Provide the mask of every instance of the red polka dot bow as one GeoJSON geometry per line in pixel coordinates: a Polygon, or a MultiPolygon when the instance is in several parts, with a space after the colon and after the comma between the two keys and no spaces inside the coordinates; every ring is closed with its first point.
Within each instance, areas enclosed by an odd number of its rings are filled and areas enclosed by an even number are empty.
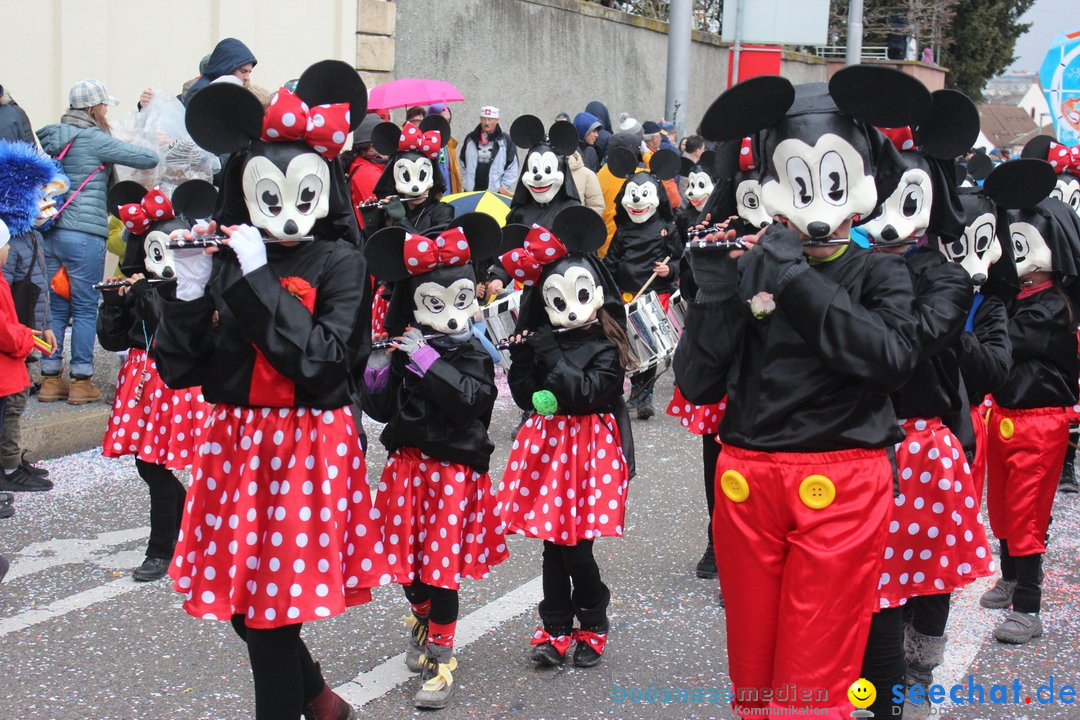
{"type": "Polygon", "coordinates": [[[433,239],[420,235],[406,234],[404,245],[404,255],[406,270],[411,276],[429,272],[440,266],[463,266],[471,260],[471,251],[465,235],[461,227],[451,227],[433,239]]]}
{"type": "Polygon", "coordinates": [[[548,230],[538,225],[534,225],[525,238],[523,247],[512,250],[502,255],[499,260],[512,278],[526,285],[535,285],[544,266],[567,255],[567,249],[555,235],[548,230]]]}
{"type": "Polygon", "coordinates": [[[572,632],[572,636],[574,641],[579,644],[587,644],[598,654],[602,655],[606,644],[606,633],[601,634],[576,628],[572,632]]]}
{"type": "Polygon", "coordinates": [[[756,169],[752,149],[752,138],[748,137],[744,137],[741,142],[739,158],[739,167],[741,172],[748,172],[756,169]]]}
{"type": "Polygon", "coordinates": [[[174,209],[170,201],[160,189],[155,188],[146,194],[139,203],[126,204],[119,207],[119,216],[126,228],[134,235],[141,235],[145,234],[153,222],[171,219],[175,217],[174,209]]]}
{"type": "Polygon", "coordinates": [[[898,151],[911,151],[915,149],[915,144],[911,128],[907,126],[892,128],[878,128],[892,143],[898,151]]]}
{"type": "Polygon", "coordinates": [[[272,98],[263,118],[262,139],[271,142],[279,142],[303,140],[327,160],[333,160],[343,151],[350,128],[350,112],[348,103],[340,103],[321,105],[311,108],[292,92],[282,87],[272,98]]]}
{"type": "Polygon", "coordinates": [[[534,633],[533,637],[530,641],[530,645],[534,646],[549,643],[556,649],[560,656],[564,656],[569,648],[572,641],[572,635],[567,635],[553,636],[541,628],[539,626],[534,633]]]}
{"type": "Polygon", "coordinates": [[[431,159],[435,159],[439,154],[441,147],[441,134],[436,131],[421,132],[416,124],[406,123],[402,130],[398,147],[399,151],[404,152],[412,151],[417,152],[431,159]]]}
{"type": "Polygon", "coordinates": [[[1067,172],[1076,175],[1080,175],[1080,146],[1073,147],[1071,149],[1067,146],[1051,141],[1047,154],[1047,160],[1053,168],[1055,172],[1059,174],[1067,172]]]}

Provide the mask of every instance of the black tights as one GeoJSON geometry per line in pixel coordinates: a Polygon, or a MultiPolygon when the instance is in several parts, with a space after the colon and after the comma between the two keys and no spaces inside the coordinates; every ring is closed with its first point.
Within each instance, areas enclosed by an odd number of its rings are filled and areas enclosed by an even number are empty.
{"type": "Polygon", "coordinates": [[[168,559],[172,558],[183,512],[186,495],[184,486],[171,471],[163,466],[136,459],[136,467],[140,476],[148,486],[150,497],[150,534],[146,554],[148,558],[168,559]]]}
{"type": "Polygon", "coordinates": [[[923,635],[935,637],[940,637],[944,636],[950,610],[951,592],[933,595],[919,596],[910,599],[904,607],[905,620],[911,622],[914,630],[923,635]]]}
{"type": "Polygon", "coordinates": [[[874,713],[874,717],[883,718],[899,717],[899,711],[894,715],[893,706],[902,707],[902,703],[896,704],[892,702],[892,686],[905,684],[907,669],[903,640],[904,632],[903,607],[881,609],[873,615],[862,667],[862,676],[873,684],[878,691],[874,702],[868,709],[874,713]]]}
{"type": "Polygon", "coordinates": [[[702,455],[704,471],[704,483],[708,515],[707,535],[708,545],[713,546],[712,523],[713,513],[715,505],[715,494],[716,468],[721,447],[715,435],[702,435],[702,455]]]}
{"type": "Polygon", "coordinates": [[[246,627],[243,615],[235,615],[230,619],[234,629],[247,645],[254,683],[255,693],[256,720],[297,720],[301,715],[304,705],[320,693],[326,684],[322,675],[300,636],[302,624],[295,624],[269,629],[257,629],[246,627]]]}
{"type": "Polygon", "coordinates": [[[410,585],[403,586],[404,592],[409,602],[415,605],[421,605],[426,601],[430,600],[430,620],[438,624],[443,625],[454,623],[458,619],[459,611],[459,597],[458,590],[449,589],[432,586],[416,580],[410,585]]]}
{"type": "Polygon", "coordinates": [[[1010,553],[1007,540],[1001,540],[1000,562],[1003,580],[1016,581],[1016,586],[1013,593],[1013,609],[1020,612],[1033,613],[1039,613],[1041,606],[1042,561],[1043,555],[1037,554],[1017,557],[1010,553]]]}
{"type": "Polygon", "coordinates": [[[576,608],[596,609],[605,603],[606,589],[601,579],[600,571],[593,555],[593,540],[583,540],[572,546],[560,545],[544,540],[542,562],[544,599],[541,608],[541,617],[545,625],[560,631],[567,630],[571,627],[576,608]]]}

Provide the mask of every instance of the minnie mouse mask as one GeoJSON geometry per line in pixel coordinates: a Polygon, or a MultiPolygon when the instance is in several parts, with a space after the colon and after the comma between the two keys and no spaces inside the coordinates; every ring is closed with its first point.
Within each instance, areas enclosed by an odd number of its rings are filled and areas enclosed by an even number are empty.
{"type": "Polygon", "coordinates": [[[311,65],[300,77],[294,93],[283,87],[273,95],[265,113],[257,98],[245,88],[228,84],[212,84],[192,96],[186,112],[186,127],[195,142],[208,151],[219,154],[244,152],[233,160],[242,163],[238,171],[228,172],[222,186],[226,204],[230,203],[230,194],[240,190],[250,223],[278,240],[298,239],[310,234],[317,220],[328,217],[332,211],[331,202],[339,184],[344,182],[338,163],[331,164],[344,147],[348,133],[359,125],[365,115],[367,96],[363,81],[352,67],[342,61],[328,60],[311,65]]]}
{"type": "Polygon", "coordinates": [[[899,178],[896,151],[873,126],[894,127],[917,124],[930,111],[930,93],[918,80],[890,68],[859,65],[838,70],[827,85],[818,83],[794,86],[784,78],[763,75],[737,84],[719,96],[706,113],[698,132],[713,141],[738,140],[750,135],[761,152],[760,179],[764,209],[769,216],[782,216],[811,241],[826,241],[851,217],[869,215],[894,189],[899,178]]]}
{"type": "Polygon", "coordinates": [[[499,224],[490,216],[480,213],[468,213],[454,220],[448,228],[435,237],[415,235],[398,226],[384,228],[373,235],[364,249],[371,273],[381,281],[394,283],[385,327],[393,335],[401,332],[412,322],[439,334],[458,334],[468,330],[473,316],[479,311],[472,258],[490,258],[496,253],[500,240],[499,224]]]}
{"type": "Polygon", "coordinates": [[[373,191],[378,198],[396,194],[403,200],[422,200],[433,194],[440,195],[446,190],[442,174],[434,165],[441,150],[450,137],[450,127],[448,121],[440,115],[426,116],[419,125],[407,123],[401,128],[390,122],[379,123],[372,131],[372,144],[379,153],[388,156],[387,165],[373,191]]]}
{"type": "MultiPolygon", "coordinates": [[[[566,121],[556,121],[545,134],[542,121],[534,115],[525,115],[517,118],[510,127],[510,137],[516,146],[527,151],[519,182],[519,188],[523,185],[534,202],[543,205],[551,203],[565,186],[567,195],[577,200],[577,194],[565,159],[578,148],[578,134],[573,125],[566,121]]],[[[517,204],[523,199],[516,190],[514,199],[517,204]]]]}
{"type": "Polygon", "coordinates": [[[1051,193],[1051,197],[1063,202],[1080,216],[1080,144],[1071,148],[1056,142],[1050,137],[1041,135],[1034,138],[1025,145],[1020,157],[1046,160],[1057,174],[1056,187],[1051,193]]]}

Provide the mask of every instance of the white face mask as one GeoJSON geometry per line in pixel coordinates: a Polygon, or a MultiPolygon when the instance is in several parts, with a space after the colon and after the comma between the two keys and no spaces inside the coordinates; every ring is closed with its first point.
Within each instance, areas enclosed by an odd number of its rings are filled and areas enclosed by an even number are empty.
{"type": "Polygon", "coordinates": [[[1074,177],[1063,175],[1059,175],[1054,190],[1051,192],[1050,197],[1057,199],[1068,205],[1080,216],[1080,180],[1074,177]]]}
{"type": "Polygon", "coordinates": [[[765,211],[761,201],[761,186],[757,180],[744,180],[738,184],[735,195],[737,213],[741,218],[757,228],[764,228],[772,223],[772,219],[765,211]]]}
{"type": "Polygon", "coordinates": [[[541,204],[547,204],[553,200],[564,183],[564,173],[559,170],[559,157],[553,152],[547,151],[542,153],[534,152],[528,155],[521,179],[535,201],[541,204]]]}
{"type": "Polygon", "coordinates": [[[414,316],[417,323],[443,334],[457,334],[469,329],[471,319],[479,311],[474,280],[466,278],[460,278],[447,287],[435,282],[423,282],[413,292],[414,316]]]}
{"type": "Polygon", "coordinates": [[[771,161],[776,177],[762,181],[762,198],[765,211],[771,217],[782,215],[804,234],[821,240],[832,235],[837,228],[854,215],[868,215],[877,207],[877,193],[874,177],[867,174],[862,155],[847,141],[832,133],[825,133],[812,146],[797,138],[788,138],[778,143],[772,153],[771,161]]]}
{"type": "Polygon", "coordinates": [[[551,274],[544,280],[542,288],[545,310],[552,325],[556,327],[567,328],[581,327],[594,319],[596,312],[602,307],[604,300],[602,288],[596,284],[592,274],[587,268],[580,266],[571,266],[562,274],[551,274]]]}
{"type": "Polygon", "coordinates": [[[393,170],[395,182],[395,188],[400,196],[408,198],[418,198],[426,196],[434,184],[434,171],[431,161],[424,156],[416,159],[400,158],[395,162],[393,170]]]}
{"type": "Polygon", "coordinates": [[[930,221],[930,212],[933,198],[931,180],[927,172],[920,168],[911,168],[904,172],[894,192],[886,199],[878,216],[862,226],[874,240],[887,243],[918,239],[925,233],[930,221]]]}
{"type": "Polygon", "coordinates": [[[705,203],[715,187],[710,175],[706,172],[691,172],[687,177],[687,183],[686,198],[696,209],[705,203]]]}
{"type": "Polygon", "coordinates": [[[260,228],[278,240],[296,239],[309,235],[315,221],[328,215],[330,175],[327,163],[320,155],[312,152],[295,156],[289,163],[284,174],[269,158],[258,156],[250,158],[244,169],[242,185],[245,202],[253,226],[260,228]]]}
{"type": "Polygon", "coordinates": [[[1010,232],[1017,269],[1017,273],[1021,278],[1031,273],[1038,272],[1049,272],[1053,269],[1051,251],[1038,229],[1026,222],[1015,222],[1010,224],[1010,232]]]}
{"type": "Polygon", "coordinates": [[[978,216],[965,228],[962,236],[954,241],[941,244],[941,251],[950,262],[958,263],[968,272],[976,286],[981,286],[989,276],[990,266],[1002,257],[1002,249],[996,234],[996,214],[987,212],[978,216]]]}
{"type": "Polygon", "coordinates": [[[160,231],[150,231],[144,240],[144,250],[145,256],[144,265],[147,271],[160,278],[170,278],[175,277],[175,267],[173,251],[168,248],[168,235],[160,231]]]}
{"type": "Polygon", "coordinates": [[[651,182],[641,184],[632,181],[626,185],[621,201],[621,203],[633,223],[644,223],[653,217],[657,211],[660,203],[657,186],[651,182]]]}

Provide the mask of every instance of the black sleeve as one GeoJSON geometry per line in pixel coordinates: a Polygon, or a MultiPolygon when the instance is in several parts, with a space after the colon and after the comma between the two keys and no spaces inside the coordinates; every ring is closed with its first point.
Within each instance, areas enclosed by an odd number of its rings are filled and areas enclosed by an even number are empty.
{"type": "Polygon", "coordinates": [[[734,293],[725,298],[711,302],[688,302],[683,335],[676,347],[673,362],[676,383],[683,394],[691,403],[708,404],[719,402],[726,394],[727,376],[750,317],[749,306],[734,293]]]}
{"type": "Polygon", "coordinates": [[[103,349],[112,352],[119,352],[130,348],[130,338],[134,326],[138,321],[134,312],[134,297],[129,293],[123,296],[116,292],[102,292],[103,302],[98,312],[97,327],[97,338],[103,349]]]}
{"type": "Polygon", "coordinates": [[[992,392],[1004,384],[1012,367],[1012,343],[1009,336],[1007,311],[1003,302],[996,297],[988,296],[976,312],[973,332],[966,332],[961,337],[960,367],[969,387],[978,388],[980,392],[992,392]]]}
{"type": "Polygon", "coordinates": [[[512,397],[517,405],[524,410],[533,410],[532,394],[540,389],[538,378],[538,370],[535,360],[535,349],[527,343],[514,344],[510,349],[511,363],[508,375],[508,383],[512,397]]]}
{"type": "Polygon", "coordinates": [[[1058,291],[1052,289],[1043,292],[1038,301],[1021,303],[1009,319],[1008,332],[1012,345],[1012,357],[1015,364],[1031,359],[1045,359],[1057,335],[1061,332],[1065,324],[1062,317],[1058,317],[1063,303],[1062,299],[1053,294],[1058,291]]]}
{"type": "Polygon", "coordinates": [[[369,393],[361,382],[361,393],[360,391],[361,406],[364,412],[378,422],[385,423],[390,421],[398,409],[398,391],[402,381],[401,371],[402,367],[395,368],[392,362],[388,380],[377,393],[369,393]]]}
{"type": "Polygon", "coordinates": [[[925,270],[917,282],[918,286],[916,305],[919,330],[920,358],[924,360],[934,357],[946,349],[954,346],[961,336],[973,299],[969,277],[963,268],[954,263],[947,262],[925,270]]]}
{"type": "Polygon", "coordinates": [[[191,301],[162,301],[158,328],[154,343],[154,355],[160,375],[170,388],[182,388],[202,385],[211,367],[210,359],[214,351],[212,327],[213,304],[208,294],[191,301]]]}
{"type": "Polygon", "coordinates": [[[867,258],[862,297],[854,298],[842,287],[821,272],[807,271],[796,276],[784,289],[777,301],[789,321],[806,343],[813,348],[826,364],[838,372],[848,374],[886,392],[893,392],[904,385],[916,365],[918,348],[914,296],[910,275],[901,257],[888,255],[874,255],[867,258]]]}
{"type": "Polygon", "coordinates": [[[275,370],[315,394],[336,389],[355,379],[355,373],[362,368],[370,349],[370,305],[364,306],[365,295],[370,298],[365,259],[358,249],[342,244],[331,256],[318,284],[314,315],[284,288],[274,270],[268,264],[243,276],[224,291],[223,299],[236,316],[243,319],[240,329],[244,337],[261,351],[275,370]]]}
{"type": "Polygon", "coordinates": [[[560,410],[577,415],[595,413],[609,406],[622,392],[622,375],[618,350],[610,343],[604,343],[584,367],[579,367],[564,356],[559,357],[540,383],[540,389],[550,390],[556,397],[560,410]]]}
{"type": "Polygon", "coordinates": [[[665,255],[670,256],[668,264],[670,281],[674,283],[679,277],[680,260],[683,254],[684,246],[677,225],[672,223],[667,226],[668,234],[662,239],[665,245],[665,255]]]}
{"type": "Polygon", "coordinates": [[[616,228],[607,252],[602,260],[614,277],[618,277],[618,269],[622,262],[622,258],[625,251],[625,247],[620,236],[621,234],[618,228],[616,228]]]}
{"type": "Polygon", "coordinates": [[[481,350],[457,356],[453,362],[441,358],[433,363],[424,374],[418,390],[435,402],[449,418],[463,423],[483,417],[492,410],[497,394],[494,378],[494,363],[486,351],[481,350]]]}

